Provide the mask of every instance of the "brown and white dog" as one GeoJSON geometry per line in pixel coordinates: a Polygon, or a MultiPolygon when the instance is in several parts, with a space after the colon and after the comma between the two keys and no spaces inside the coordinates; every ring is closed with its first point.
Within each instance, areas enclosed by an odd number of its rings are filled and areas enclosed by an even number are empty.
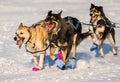
{"type": "MultiPolygon", "coordinates": [[[[32,50],[32,52],[37,52],[35,51],[41,50],[45,50],[46,48],[46,42],[48,39],[48,35],[45,25],[43,21],[40,22],[36,24],[39,24],[37,25],[33,25],[29,27],[24,25],[21,23],[18,28],[16,32],[15,31],[15,35],[14,39],[17,43],[17,44],[19,47],[20,49],[23,43],[24,44],[28,47],[29,47],[30,50],[32,50]]],[[[44,51],[40,53],[40,59],[38,62],[37,58],[37,54],[35,53],[33,53],[34,61],[35,64],[41,69],[43,69],[44,58],[45,56],[45,51],[44,51]]]]}
{"type": "Polygon", "coordinates": [[[90,13],[91,18],[90,22],[91,24],[89,28],[91,34],[92,42],[96,45],[97,45],[100,51],[101,58],[102,57],[104,57],[104,54],[102,46],[103,42],[106,38],[109,39],[110,42],[112,46],[112,50],[114,55],[118,55],[117,54],[115,47],[115,31],[113,27],[110,25],[112,25],[110,21],[105,15],[103,9],[103,7],[101,6],[96,6],[93,4],[91,4],[90,13]],[[96,39],[95,37],[96,35],[96,39]]]}

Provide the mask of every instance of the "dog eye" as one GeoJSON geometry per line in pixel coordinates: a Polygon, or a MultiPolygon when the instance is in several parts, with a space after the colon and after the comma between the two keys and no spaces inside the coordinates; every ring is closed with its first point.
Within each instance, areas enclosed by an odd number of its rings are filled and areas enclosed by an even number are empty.
{"type": "Polygon", "coordinates": [[[21,35],[24,33],[20,32],[21,35]]]}

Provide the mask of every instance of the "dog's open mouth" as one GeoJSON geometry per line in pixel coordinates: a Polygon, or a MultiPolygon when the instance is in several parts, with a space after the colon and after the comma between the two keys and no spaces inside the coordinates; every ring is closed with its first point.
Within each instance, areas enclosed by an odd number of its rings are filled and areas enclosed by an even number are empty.
{"type": "Polygon", "coordinates": [[[24,38],[20,38],[20,40],[17,40],[17,44],[20,49],[23,43],[24,39],[24,38]]]}
{"type": "Polygon", "coordinates": [[[96,16],[91,16],[92,20],[93,23],[96,19],[98,17],[96,16]]]}
{"type": "Polygon", "coordinates": [[[53,23],[46,23],[46,28],[47,26],[48,31],[50,31],[56,27],[56,22],[51,22],[53,23]]]}

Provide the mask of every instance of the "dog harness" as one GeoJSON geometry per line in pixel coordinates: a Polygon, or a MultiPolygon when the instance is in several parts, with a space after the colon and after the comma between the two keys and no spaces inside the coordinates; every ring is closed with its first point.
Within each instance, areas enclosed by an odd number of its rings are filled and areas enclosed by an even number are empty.
{"type": "Polygon", "coordinates": [[[34,28],[35,28],[41,24],[37,23],[35,25],[34,23],[34,28]]]}
{"type": "MultiPolygon", "coordinates": [[[[26,53],[27,52],[28,52],[32,54],[40,52],[44,52],[45,51],[49,48],[51,44],[48,45],[44,50],[36,51],[34,52],[29,50],[27,47],[28,42],[32,43],[31,42],[30,40],[32,36],[32,34],[28,28],[29,36],[30,34],[29,38],[25,44],[26,53]]],[[[34,23],[34,28],[35,28],[41,24],[36,23],[35,25],[34,23]]],[[[35,48],[35,43],[34,43],[32,48],[35,48]]],[[[47,45],[47,44],[46,43],[46,45],[47,45]]]]}
{"type": "Polygon", "coordinates": [[[69,23],[73,25],[76,32],[77,32],[79,28],[79,24],[80,22],[78,20],[75,26],[73,23],[71,23],[71,19],[68,15],[68,23],[69,23]]]}

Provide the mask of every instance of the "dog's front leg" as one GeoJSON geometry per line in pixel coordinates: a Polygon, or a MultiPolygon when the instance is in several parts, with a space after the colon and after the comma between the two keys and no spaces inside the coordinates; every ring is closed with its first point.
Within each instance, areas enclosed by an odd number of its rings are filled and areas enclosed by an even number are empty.
{"type": "Polygon", "coordinates": [[[95,39],[93,26],[90,26],[89,28],[89,32],[93,43],[95,43],[96,39],[95,39]]]}
{"type": "Polygon", "coordinates": [[[61,50],[61,51],[63,55],[63,59],[65,63],[66,65],[69,60],[69,58],[67,58],[67,52],[68,52],[66,48],[65,50],[61,50]]]}
{"type": "Polygon", "coordinates": [[[97,42],[97,44],[99,48],[100,52],[100,56],[103,58],[104,58],[104,54],[102,44],[103,44],[103,40],[102,39],[98,39],[97,42]]]}
{"type": "Polygon", "coordinates": [[[33,54],[34,62],[38,67],[37,55],[36,53],[33,54]]]}
{"type": "Polygon", "coordinates": [[[44,66],[42,65],[44,64],[45,52],[43,52],[40,54],[40,58],[38,66],[41,68],[39,69],[43,69],[44,66]]]}
{"type": "Polygon", "coordinates": [[[57,58],[54,56],[55,50],[56,52],[56,47],[54,47],[53,44],[50,48],[50,57],[53,61],[54,60],[57,58]]]}

